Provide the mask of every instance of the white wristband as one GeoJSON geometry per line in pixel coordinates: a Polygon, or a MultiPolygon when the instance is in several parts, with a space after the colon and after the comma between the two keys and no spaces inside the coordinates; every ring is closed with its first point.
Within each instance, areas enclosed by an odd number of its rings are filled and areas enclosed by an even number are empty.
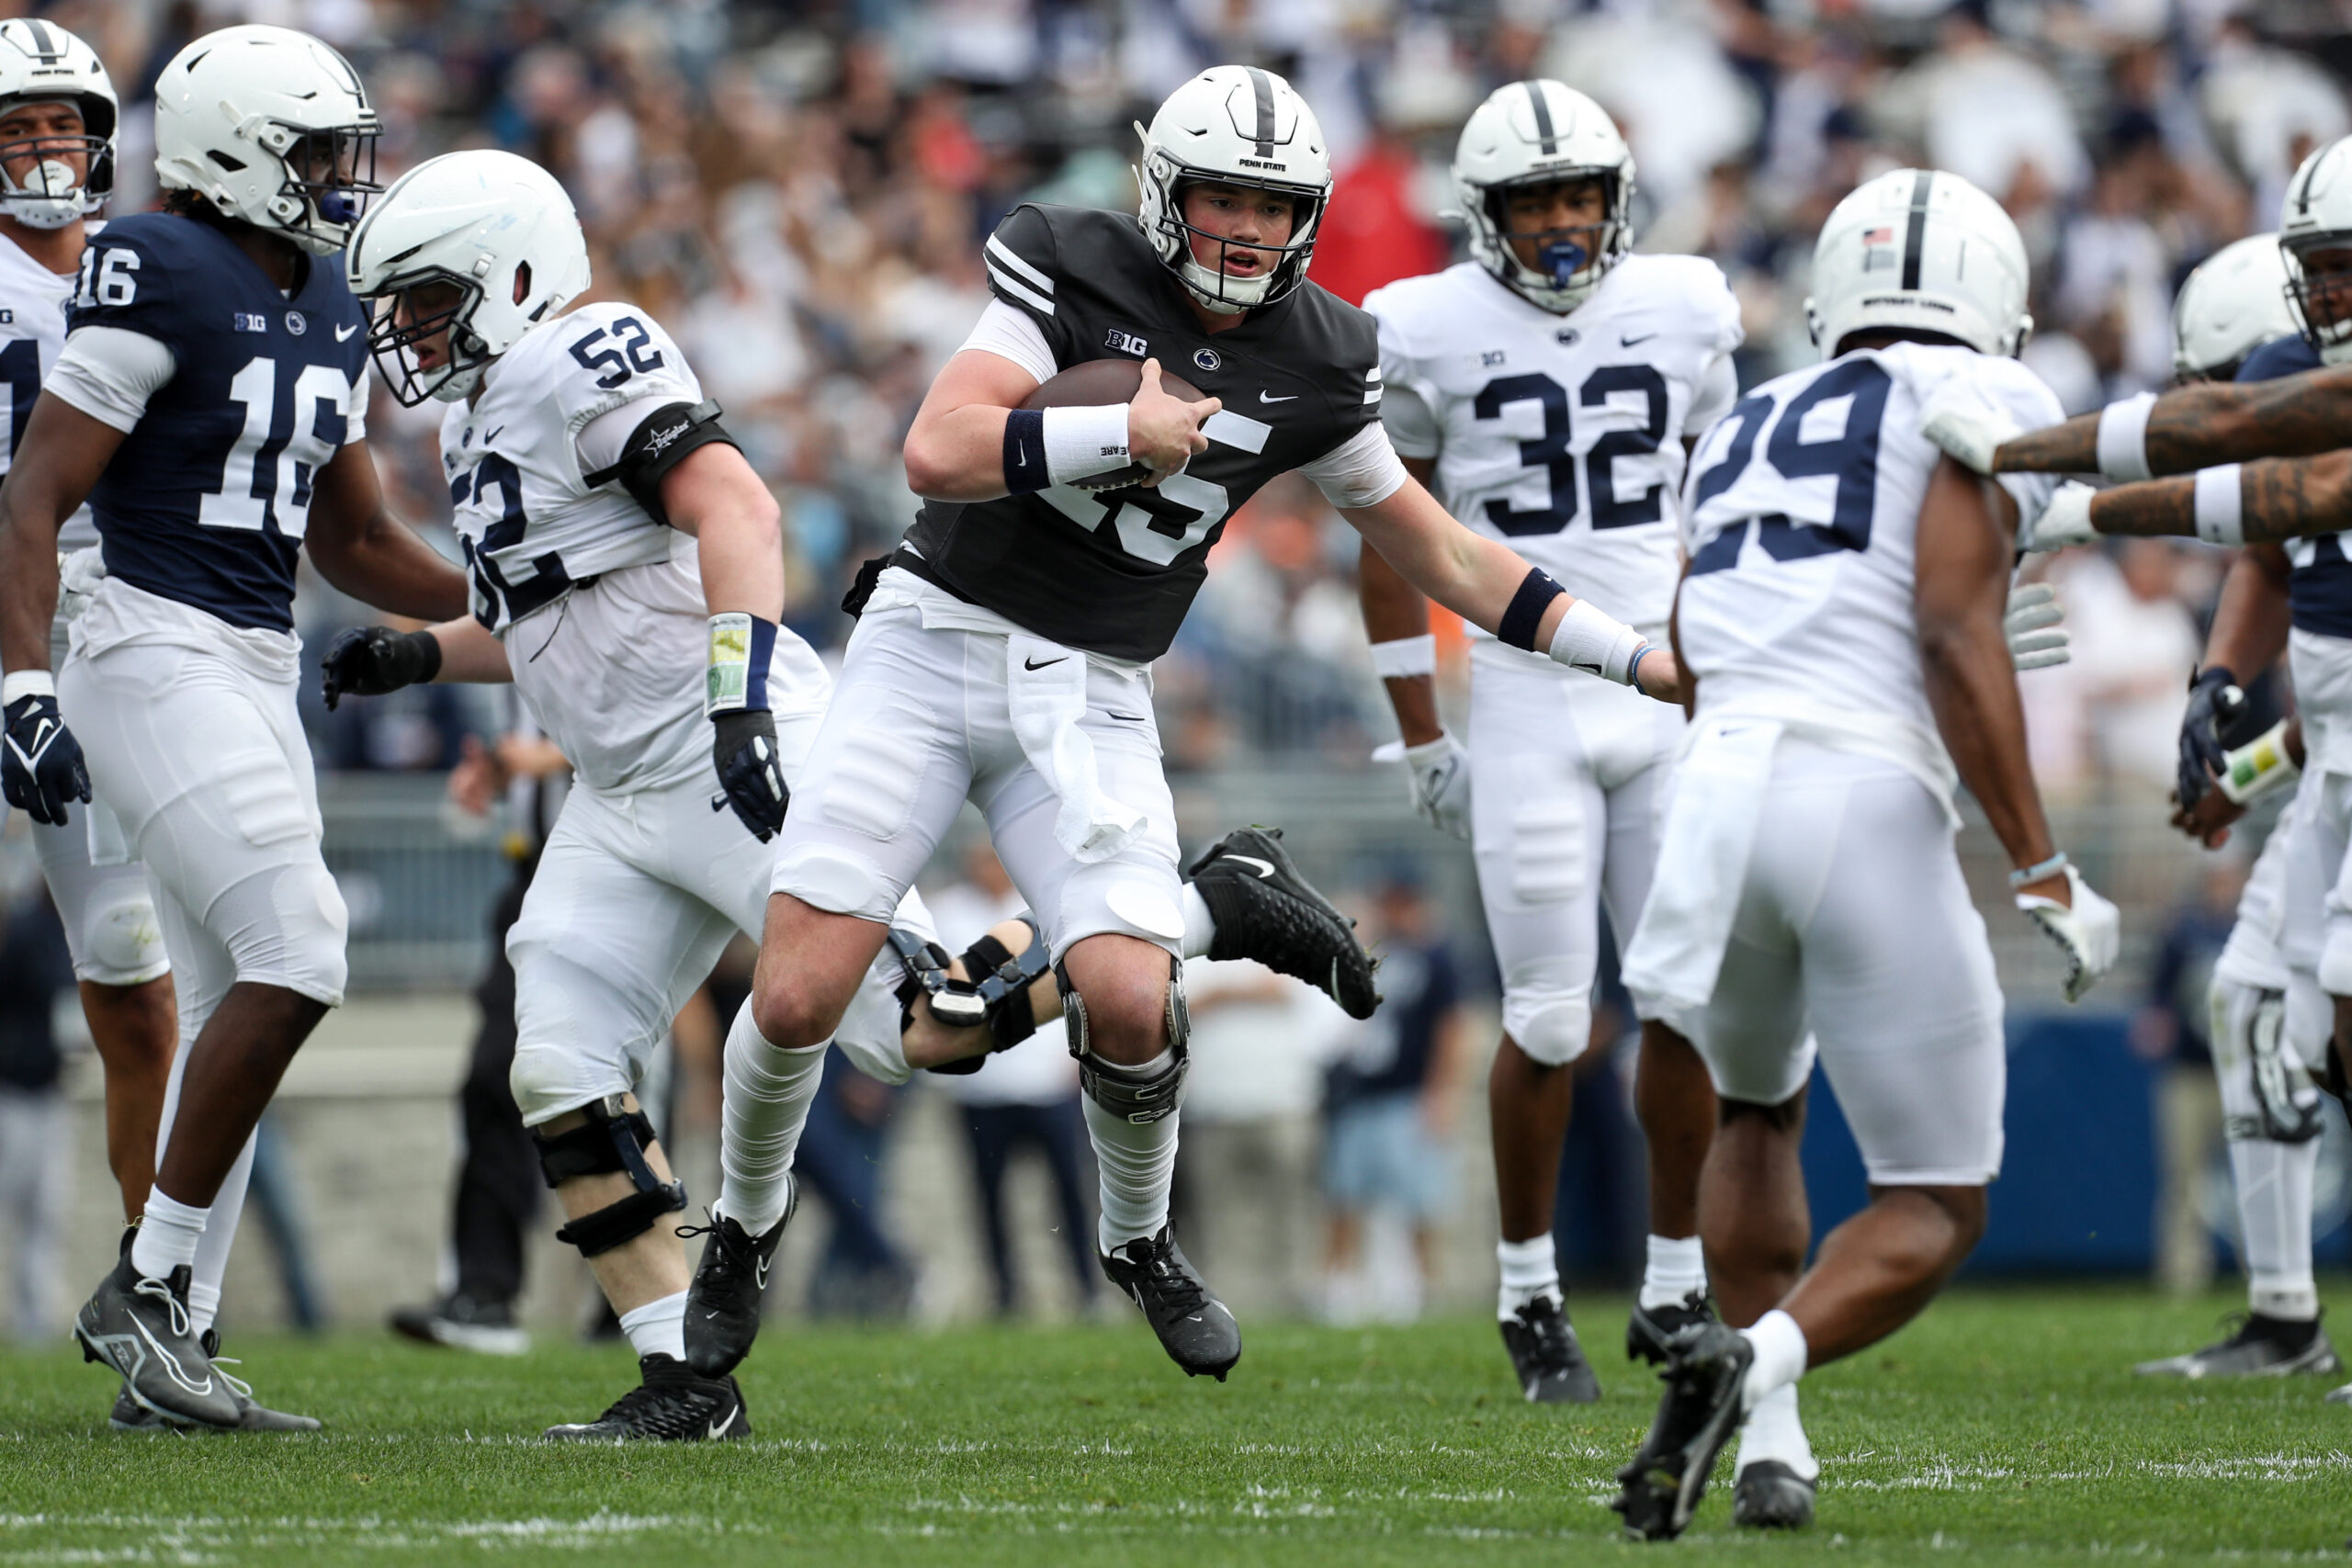
{"type": "Polygon", "coordinates": [[[1647,644],[1638,632],[1593,605],[1589,600],[1577,600],[1569,605],[1549,646],[1549,657],[1557,663],[1593,672],[1617,683],[1630,683],[1633,660],[1647,644]]]}
{"type": "Polygon", "coordinates": [[[2136,397],[2107,405],[2101,412],[2097,430],[2097,453],[2100,474],[2113,481],[2143,481],[2154,477],[2147,459],[2144,444],[2146,426],[2157,395],[2145,391],[2136,397]]]}
{"type": "Polygon", "coordinates": [[[1052,408],[1043,411],[1043,438],[1048,479],[1054,484],[1065,484],[1125,467],[1129,461],[1127,404],[1111,404],[1052,408]]]}
{"type": "Polygon", "coordinates": [[[11,705],[22,697],[31,695],[55,697],[54,677],[51,671],[45,670],[23,670],[11,671],[0,678],[0,707],[11,705]]]}
{"type": "Polygon", "coordinates": [[[2209,543],[2232,547],[2244,545],[2241,464],[2232,464],[2199,470],[2194,479],[2194,513],[2197,536],[2209,543]]]}
{"type": "Polygon", "coordinates": [[[1376,675],[1383,680],[1410,678],[1433,675],[1436,669],[1436,644],[1433,633],[1419,636],[1373,643],[1371,647],[1372,664],[1376,675]]]}

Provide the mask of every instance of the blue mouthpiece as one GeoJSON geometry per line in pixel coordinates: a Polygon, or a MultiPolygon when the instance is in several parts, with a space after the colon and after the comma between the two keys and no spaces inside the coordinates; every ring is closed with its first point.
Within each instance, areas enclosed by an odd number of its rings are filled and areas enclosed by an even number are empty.
{"type": "Polygon", "coordinates": [[[1548,273],[1555,288],[1566,288],[1576,274],[1585,268],[1590,259],[1589,252],[1581,245],[1567,240],[1548,242],[1540,247],[1537,255],[1538,270],[1548,273]]]}
{"type": "Polygon", "coordinates": [[[360,215],[357,206],[347,195],[337,189],[329,189],[320,194],[316,200],[316,208],[321,217],[329,223],[343,224],[356,222],[360,215]]]}

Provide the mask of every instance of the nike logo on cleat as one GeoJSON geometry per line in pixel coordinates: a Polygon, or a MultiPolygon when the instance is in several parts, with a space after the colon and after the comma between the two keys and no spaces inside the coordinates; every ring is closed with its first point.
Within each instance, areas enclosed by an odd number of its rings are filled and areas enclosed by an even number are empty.
{"type": "Polygon", "coordinates": [[[1229,853],[1226,858],[1254,869],[1261,879],[1271,880],[1275,874],[1275,869],[1270,862],[1255,857],[1229,853]]]}
{"type": "Polygon", "coordinates": [[[707,1440],[725,1440],[727,1429],[731,1424],[734,1412],[729,1410],[710,1424],[707,1430],[707,1440]]]}

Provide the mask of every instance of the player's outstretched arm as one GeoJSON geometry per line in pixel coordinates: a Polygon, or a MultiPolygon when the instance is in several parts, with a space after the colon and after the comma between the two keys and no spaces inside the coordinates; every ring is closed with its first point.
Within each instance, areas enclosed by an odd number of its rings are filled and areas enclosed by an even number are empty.
{"type": "Polygon", "coordinates": [[[2068,999],[2077,998],[2115,960],[2120,942],[2115,907],[2090,890],[2054,847],[2029,761],[2022,705],[2003,626],[2012,554],[2014,505],[2003,492],[1946,457],[1937,464],[1921,510],[1917,540],[1915,606],[1926,692],[1941,738],[1960,774],[2017,869],[2011,879],[2020,907],[2066,950],[2070,960],[2068,999]]]}
{"type": "MultiPolygon", "coordinates": [[[[2310,456],[2352,445],[2352,367],[2332,367],[2256,383],[2199,383],[2169,390],[2146,406],[2142,446],[2148,474],[2183,474],[2215,465],[2260,457],[2310,456]]],[[[2129,448],[2130,425],[2138,422],[2135,400],[2011,438],[2001,444],[1994,458],[1998,471],[2109,472],[2112,477],[2132,477],[2125,469],[2102,462],[2101,423],[2120,424],[2106,433],[2109,448],[2129,448]]]]}
{"type": "Polygon", "coordinates": [[[8,671],[47,671],[58,587],[57,539],[61,525],[86,498],[127,434],[52,396],[40,397],[17,446],[17,457],[0,487],[0,662],[8,671]]]}
{"type": "Polygon", "coordinates": [[[2272,458],[2208,468],[2193,475],[2120,485],[2098,492],[2088,501],[2088,522],[2101,535],[2195,536],[2223,545],[2263,545],[2352,528],[2352,450],[2339,450],[2311,457],[2272,458]]]}
{"type": "Polygon", "coordinates": [[[466,576],[389,512],[368,446],[362,440],[345,444],[317,474],[306,542],[312,562],[333,586],[361,602],[398,615],[428,622],[451,622],[469,613],[466,576]]]}
{"type": "MultiPolygon", "coordinates": [[[[1435,643],[1430,629],[1427,598],[1367,543],[1359,556],[1359,593],[1374,661],[1397,720],[1401,739],[1377,749],[1374,760],[1396,760],[1405,763],[1410,796],[1419,814],[1442,830],[1465,840],[1470,837],[1468,754],[1442,727],[1434,694],[1435,643]]],[[[1425,485],[1435,464],[1428,458],[1405,458],[1405,467],[1416,480],[1425,485]]]]}
{"type": "Polygon", "coordinates": [[[503,644],[477,620],[468,616],[413,632],[381,625],[345,629],[329,643],[322,659],[322,695],[326,707],[333,712],[345,695],[369,696],[386,694],[416,683],[503,683],[513,680],[503,644]]]}
{"type": "Polygon", "coordinates": [[[1186,402],[1161,389],[1157,358],[1145,361],[1141,383],[1122,421],[1102,410],[1078,408],[1020,412],[1019,406],[1040,384],[1030,371],[996,353],[970,348],[954,355],[929,390],[903,445],[909,487],[923,499],[971,503],[1034,491],[1141,463],[1151,470],[1148,486],[1180,470],[1209,444],[1199,425],[1221,409],[1220,399],[1186,402]]]}
{"type": "Polygon", "coordinates": [[[1653,645],[1588,602],[1575,600],[1507,547],[1462,527],[1420,484],[1408,479],[1387,497],[1369,506],[1342,508],[1341,513],[1405,580],[1430,598],[1514,646],[1547,653],[1555,660],[1638,688],[1657,700],[1679,703],[1680,674],[1670,651],[1653,645]]]}

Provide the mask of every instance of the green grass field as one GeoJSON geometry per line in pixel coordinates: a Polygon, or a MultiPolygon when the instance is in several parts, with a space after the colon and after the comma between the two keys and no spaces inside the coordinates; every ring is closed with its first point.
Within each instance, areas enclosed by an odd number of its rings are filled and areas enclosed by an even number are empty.
{"type": "Polygon", "coordinates": [[[2352,1529],[2352,1409],[2321,1401],[2334,1379],[2202,1385],[2132,1379],[2128,1363],[2202,1342],[2226,1299],[2174,1306],[2135,1292],[2020,1290],[1955,1293],[1895,1341],[1805,1380],[1804,1414],[1826,1469],[1817,1526],[1798,1537],[1761,1538],[1729,1526],[1729,1455],[1690,1534],[1676,1546],[1623,1543],[1603,1505],[1651,1412],[1651,1379],[1616,1359],[1623,1303],[1584,1299],[1577,1311],[1608,1392],[1589,1409],[1533,1408],[1515,1399],[1491,1325],[1471,1319],[1368,1331],[1257,1325],[1233,1382],[1222,1387],[1179,1377],[1142,1325],[947,1332],[772,1332],[744,1379],[757,1436],[728,1446],[559,1449],[531,1440],[542,1424],[594,1414],[633,1371],[622,1348],[548,1348],[517,1363],[433,1352],[374,1337],[240,1344],[265,1399],[324,1416],[333,1429],[316,1438],[125,1438],[105,1432],[107,1381],[70,1353],[0,1356],[0,1563],[606,1561],[662,1568],[760,1562],[935,1564],[1498,1563],[1612,1561],[2065,1562],[2127,1555],[2254,1560],[2342,1554],[2352,1529]]]}

